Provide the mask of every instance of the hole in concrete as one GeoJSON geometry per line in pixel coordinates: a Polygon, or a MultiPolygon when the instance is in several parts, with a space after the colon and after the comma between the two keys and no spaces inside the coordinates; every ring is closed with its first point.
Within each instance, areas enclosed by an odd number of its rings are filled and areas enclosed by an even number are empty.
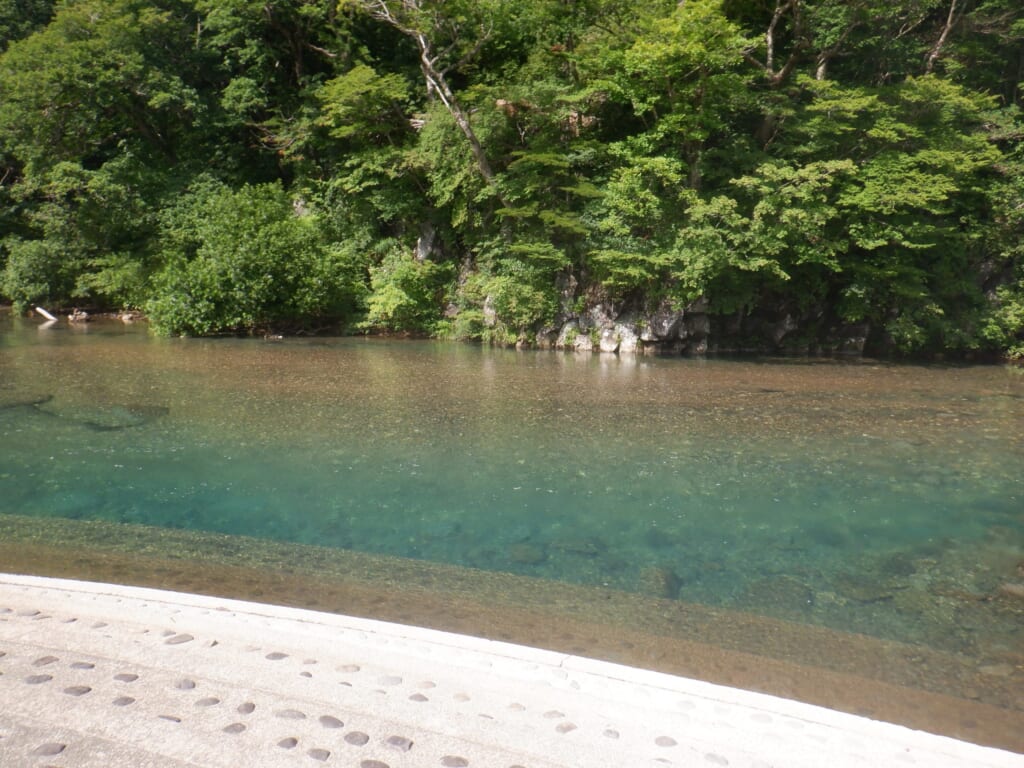
{"type": "Polygon", "coordinates": [[[310,750],[307,752],[308,756],[315,760],[321,761],[322,762],[327,760],[330,756],[330,751],[323,749],[316,748],[310,750]]]}
{"type": "Polygon", "coordinates": [[[159,715],[159,719],[165,720],[174,723],[180,723],[182,719],[176,716],[168,715],[159,715]]]}
{"type": "Polygon", "coordinates": [[[139,677],[138,675],[129,673],[123,673],[115,675],[113,679],[120,682],[129,683],[136,681],[139,677]]]}
{"type": "Polygon", "coordinates": [[[277,743],[277,746],[284,749],[291,749],[298,745],[298,741],[295,737],[289,737],[281,740],[277,743]]]}
{"type": "Polygon", "coordinates": [[[565,734],[577,729],[576,725],[570,722],[564,722],[555,727],[557,732],[565,734]]]}
{"type": "Polygon", "coordinates": [[[403,736],[394,735],[385,740],[388,746],[402,752],[407,752],[413,747],[413,741],[403,736]]]}
{"type": "Polygon", "coordinates": [[[77,697],[89,693],[92,689],[87,686],[70,686],[72,687],[65,688],[63,692],[69,695],[77,697]]]}
{"type": "Polygon", "coordinates": [[[237,712],[244,715],[251,714],[255,709],[255,704],[251,702],[247,702],[240,704],[237,708],[237,712]]]}
{"type": "Polygon", "coordinates": [[[38,667],[46,666],[60,660],[56,657],[51,655],[47,655],[34,660],[33,666],[38,667]]]}
{"type": "Polygon", "coordinates": [[[32,675],[25,678],[25,682],[33,685],[40,684],[48,682],[53,679],[51,675],[42,674],[40,675],[32,675]]]}
{"type": "Polygon", "coordinates": [[[113,700],[112,704],[115,706],[119,706],[121,707],[131,705],[137,700],[128,696],[121,696],[113,700]]]}
{"type": "Polygon", "coordinates": [[[233,723],[221,729],[226,733],[231,734],[237,734],[241,733],[246,730],[246,726],[241,723],[233,723]]]}
{"type": "Polygon", "coordinates": [[[469,765],[469,761],[467,759],[460,756],[452,756],[451,755],[442,757],[440,764],[446,768],[465,768],[469,765]]]}
{"type": "Polygon", "coordinates": [[[298,720],[306,719],[306,715],[304,712],[294,709],[286,709],[275,712],[276,717],[285,719],[298,720]]]}
{"type": "Polygon", "coordinates": [[[273,652],[266,655],[265,658],[272,661],[281,660],[287,658],[289,655],[281,652],[273,652]]]}
{"type": "Polygon", "coordinates": [[[175,688],[182,690],[191,690],[196,687],[196,683],[189,679],[180,679],[175,684],[175,688]]]}
{"type": "Polygon", "coordinates": [[[344,736],[344,740],[351,745],[362,746],[368,743],[369,739],[368,735],[364,733],[356,731],[348,733],[344,736]]]}
{"type": "Polygon", "coordinates": [[[174,645],[182,644],[190,642],[194,640],[194,637],[188,634],[178,634],[168,638],[165,642],[165,644],[174,645]]]}
{"type": "Polygon", "coordinates": [[[727,766],[729,765],[729,760],[723,756],[718,754],[713,753],[705,754],[705,760],[716,765],[727,766]]]}
{"type": "Polygon", "coordinates": [[[71,664],[71,668],[75,669],[84,670],[90,670],[95,668],[95,664],[87,662],[75,662],[71,664]]]}
{"type": "Polygon", "coordinates": [[[337,729],[341,728],[345,725],[342,721],[335,717],[328,715],[324,715],[319,718],[320,723],[324,728],[337,729]]]}
{"type": "Polygon", "coordinates": [[[668,736],[660,736],[655,739],[655,744],[661,747],[672,747],[677,745],[677,741],[673,738],[668,736]]]}
{"type": "Polygon", "coordinates": [[[220,699],[216,697],[208,697],[197,700],[193,706],[200,707],[206,707],[218,705],[220,703],[220,699]]]}
{"type": "Polygon", "coordinates": [[[419,693],[415,693],[409,697],[409,700],[417,702],[425,702],[429,701],[428,697],[424,696],[425,695],[419,693]]]}
{"type": "Polygon", "coordinates": [[[52,756],[60,754],[66,749],[66,744],[52,742],[50,743],[45,743],[33,750],[33,754],[41,756],[52,756]]]}

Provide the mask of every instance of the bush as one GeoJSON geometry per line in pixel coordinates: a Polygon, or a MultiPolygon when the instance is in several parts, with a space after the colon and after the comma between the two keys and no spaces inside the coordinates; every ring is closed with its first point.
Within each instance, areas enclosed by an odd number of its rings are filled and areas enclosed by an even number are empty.
{"type": "Polygon", "coordinates": [[[49,305],[62,300],[71,294],[79,260],[70,257],[59,245],[47,240],[23,240],[19,238],[9,238],[4,244],[7,255],[7,263],[0,277],[0,295],[9,297],[18,311],[23,311],[37,304],[49,305]]]}
{"type": "Polygon", "coordinates": [[[177,206],[163,212],[161,226],[163,268],[154,282],[153,296],[146,307],[156,329],[164,333],[201,335],[224,331],[252,331],[277,325],[349,319],[362,296],[365,267],[358,249],[323,242],[315,216],[298,216],[288,195],[278,183],[242,187],[236,191],[214,182],[201,183],[177,206]]]}

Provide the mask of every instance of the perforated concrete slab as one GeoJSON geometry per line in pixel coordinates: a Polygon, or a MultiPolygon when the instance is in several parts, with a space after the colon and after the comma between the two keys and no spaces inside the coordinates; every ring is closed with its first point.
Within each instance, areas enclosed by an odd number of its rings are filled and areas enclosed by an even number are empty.
{"type": "Polygon", "coordinates": [[[351,766],[361,768],[513,768],[675,766],[797,767],[896,766],[1023,767],[1024,755],[987,748],[774,697],[573,656],[435,631],[338,615],[155,590],[23,576],[0,576],[0,766],[130,767],[213,766],[351,766]]]}

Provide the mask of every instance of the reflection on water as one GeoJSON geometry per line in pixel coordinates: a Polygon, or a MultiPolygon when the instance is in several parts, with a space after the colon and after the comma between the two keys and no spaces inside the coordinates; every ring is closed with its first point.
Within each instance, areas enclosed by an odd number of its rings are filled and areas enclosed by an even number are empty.
{"type": "Polygon", "coordinates": [[[94,325],[85,331],[0,320],[0,513],[208,531],[429,561],[756,614],[912,644],[968,660],[1009,695],[998,705],[1024,708],[1024,375],[1001,367],[922,367],[866,363],[706,361],[504,351],[464,345],[363,340],[153,340],[141,329],[94,325]]]}

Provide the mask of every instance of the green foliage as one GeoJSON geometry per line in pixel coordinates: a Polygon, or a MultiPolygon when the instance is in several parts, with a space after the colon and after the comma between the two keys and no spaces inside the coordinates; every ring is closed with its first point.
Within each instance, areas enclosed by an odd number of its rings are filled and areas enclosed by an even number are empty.
{"type": "Polygon", "coordinates": [[[49,306],[62,302],[72,293],[77,265],[75,257],[64,250],[60,243],[44,240],[23,240],[19,238],[11,238],[6,241],[7,261],[4,270],[0,275],[0,292],[10,298],[19,312],[38,304],[49,306]]]}
{"type": "Polygon", "coordinates": [[[870,326],[875,351],[1020,350],[1024,211],[1020,65],[1024,58],[1024,8],[1010,0],[884,2],[880,0],[699,0],[627,3],[622,0],[288,0],[0,0],[0,294],[14,302],[148,307],[164,332],[206,333],[359,318],[361,330],[412,331],[517,343],[601,296],[632,312],[666,301],[706,299],[713,313],[787,313],[832,329],[853,321],[870,326]]]}
{"type": "Polygon", "coordinates": [[[409,86],[402,76],[394,74],[381,75],[365,64],[359,64],[348,72],[327,82],[317,94],[323,106],[318,123],[330,128],[329,134],[336,139],[352,139],[373,140],[377,143],[396,143],[395,135],[405,133],[404,117],[405,107],[409,94],[409,86]]]}
{"type": "Polygon", "coordinates": [[[163,333],[200,335],[223,331],[252,331],[300,321],[306,324],[344,319],[352,315],[362,292],[362,275],[366,265],[360,252],[341,246],[330,246],[321,241],[314,216],[297,216],[291,199],[277,183],[243,187],[236,191],[214,182],[196,186],[179,204],[163,213],[161,229],[164,267],[155,280],[153,296],[146,306],[156,328],[163,333]]]}
{"type": "Polygon", "coordinates": [[[395,245],[378,265],[370,269],[371,291],[366,301],[367,311],[361,327],[366,330],[410,331],[424,333],[431,332],[440,319],[442,299],[453,272],[451,265],[419,260],[395,245]]]}
{"type": "Polygon", "coordinates": [[[55,0],[0,0],[0,54],[4,51],[10,43],[23,38],[48,22],[53,14],[55,0]]]}
{"type": "Polygon", "coordinates": [[[177,136],[191,124],[202,107],[198,94],[173,69],[173,62],[165,60],[167,46],[179,46],[186,31],[171,13],[140,0],[82,0],[61,5],[51,23],[31,36],[13,43],[0,59],[0,138],[32,173],[39,173],[61,161],[83,161],[93,166],[113,156],[122,140],[139,141],[151,152],[172,157],[177,136]]]}

